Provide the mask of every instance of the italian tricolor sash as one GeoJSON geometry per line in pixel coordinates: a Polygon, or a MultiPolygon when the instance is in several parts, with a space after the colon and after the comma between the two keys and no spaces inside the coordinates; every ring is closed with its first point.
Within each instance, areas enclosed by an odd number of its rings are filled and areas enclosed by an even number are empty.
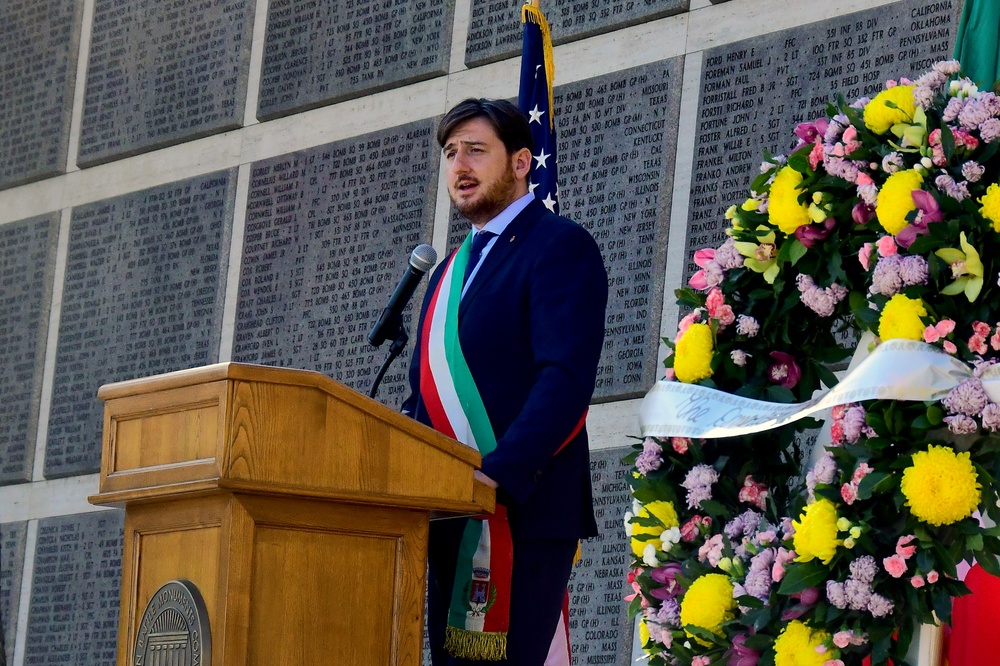
{"type": "MultiPolygon", "coordinates": [[[[420,338],[420,391],[432,425],[436,430],[477,449],[484,457],[497,447],[495,435],[483,402],[461,348],[458,332],[458,312],[466,267],[469,260],[472,234],[450,257],[429,303],[422,326],[420,338]]],[[[513,552],[506,508],[497,503],[495,514],[469,520],[460,544],[456,572],[446,630],[445,649],[454,656],[474,660],[500,660],[506,658],[513,552]]],[[[565,608],[554,641],[553,651],[566,659],[558,659],[558,663],[568,663],[568,645],[556,650],[556,643],[566,642],[566,623],[568,612],[565,608]]],[[[559,450],[575,437],[585,424],[585,411],[579,422],[559,450]]]]}
{"type": "MultiPolygon", "coordinates": [[[[421,393],[432,424],[435,429],[477,449],[484,456],[496,449],[496,439],[482,400],[461,349],[458,333],[458,310],[471,243],[471,235],[450,257],[428,307],[421,336],[421,393]]],[[[509,613],[511,571],[513,558],[510,532],[504,507],[498,504],[495,515],[469,520],[461,541],[446,632],[445,649],[454,656],[468,659],[497,660],[505,658],[509,613]]]]}

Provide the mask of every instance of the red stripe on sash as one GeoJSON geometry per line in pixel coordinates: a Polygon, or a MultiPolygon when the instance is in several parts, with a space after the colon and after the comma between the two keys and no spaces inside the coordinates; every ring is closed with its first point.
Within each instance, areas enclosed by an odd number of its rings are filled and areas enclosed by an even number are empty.
{"type": "Polygon", "coordinates": [[[556,455],[560,452],[580,433],[585,424],[589,411],[589,406],[582,415],[579,421],[571,433],[567,438],[560,446],[557,450],[556,455]]]}
{"type": "Polygon", "coordinates": [[[421,336],[420,393],[434,429],[456,440],[455,433],[447,417],[430,369],[429,358],[429,344],[431,325],[442,286],[447,277],[448,269],[454,258],[456,253],[453,252],[446,265],[426,311],[421,336]]]}
{"type": "Polygon", "coordinates": [[[487,518],[490,531],[491,570],[490,574],[491,582],[498,591],[495,602],[485,616],[483,632],[506,632],[509,626],[511,578],[512,571],[511,566],[513,549],[510,529],[507,517],[506,507],[497,503],[495,513],[487,518]]]}

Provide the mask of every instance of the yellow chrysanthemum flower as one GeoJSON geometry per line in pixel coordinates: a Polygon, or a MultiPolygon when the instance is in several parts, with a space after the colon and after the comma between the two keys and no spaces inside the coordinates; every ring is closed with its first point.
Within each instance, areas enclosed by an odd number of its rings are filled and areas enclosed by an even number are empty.
{"type": "Polygon", "coordinates": [[[778,171],[772,184],[770,190],[768,211],[769,221],[787,235],[793,235],[797,228],[804,225],[810,224],[809,210],[807,205],[797,200],[802,191],[798,188],[803,180],[803,175],[788,165],[778,171]]]}
{"type": "Polygon", "coordinates": [[[947,447],[932,445],[925,451],[912,455],[913,464],[904,471],[901,483],[901,489],[914,516],[927,523],[938,526],[955,523],[971,515],[979,506],[981,499],[981,486],[968,452],[958,453],[947,447]]]}
{"type": "Polygon", "coordinates": [[[911,123],[916,107],[913,95],[914,85],[900,85],[885,90],[880,93],[865,106],[864,113],[864,122],[867,128],[877,134],[883,134],[887,132],[895,125],[901,123],[911,123]],[[890,101],[896,108],[891,108],[885,104],[890,101]]]}
{"type": "MultiPolygon", "coordinates": [[[[721,625],[734,617],[736,602],[733,596],[733,586],[726,575],[711,573],[702,576],[695,580],[684,596],[680,608],[680,621],[686,632],[686,627],[692,625],[722,636],[721,625]]],[[[704,640],[696,638],[700,644],[709,645],[704,640]]]]}
{"type": "Polygon", "coordinates": [[[713,335],[709,325],[701,323],[691,325],[676,341],[674,368],[676,378],[681,382],[692,383],[712,376],[713,372],[711,366],[714,349],[713,335]]]}
{"type": "Polygon", "coordinates": [[[678,516],[672,503],[668,501],[654,501],[642,507],[636,518],[648,518],[655,517],[663,524],[646,526],[631,522],[631,531],[632,535],[631,544],[632,552],[641,559],[644,550],[648,544],[653,544],[657,551],[662,551],[662,543],[659,537],[665,529],[679,526],[678,516]],[[637,539],[636,536],[646,536],[651,535],[657,537],[653,539],[637,539]]]}
{"type": "Polygon", "coordinates": [[[895,339],[923,340],[923,330],[927,327],[920,319],[928,314],[921,299],[912,299],[902,294],[896,294],[886,304],[881,315],[879,325],[879,337],[884,341],[895,339]]]}
{"type": "Polygon", "coordinates": [[[876,215],[882,227],[890,234],[895,235],[910,223],[905,219],[909,213],[917,208],[912,196],[912,192],[921,188],[923,181],[921,174],[914,170],[903,170],[889,176],[878,195],[876,206],[876,215]]]}
{"type": "Polygon", "coordinates": [[[1000,185],[993,183],[988,187],[985,195],[978,200],[982,205],[980,212],[984,217],[992,223],[994,231],[1000,232],[1000,185]]]}
{"type": "Polygon", "coordinates": [[[793,539],[797,562],[806,562],[815,559],[819,559],[825,564],[829,564],[836,552],[837,547],[843,542],[838,539],[837,515],[836,508],[830,500],[821,499],[806,506],[799,522],[793,521],[793,526],[795,531],[793,539]]]}
{"type": "Polygon", "coordinates": [[[775,655],[775,666],[823,666],[827,659],[828,654],[816,652],[816,648],[825,642],[829,636],[827,632],[813,629],[799,620],[794,620],[785,628],[776,640],[774,645],[775,655]]]}

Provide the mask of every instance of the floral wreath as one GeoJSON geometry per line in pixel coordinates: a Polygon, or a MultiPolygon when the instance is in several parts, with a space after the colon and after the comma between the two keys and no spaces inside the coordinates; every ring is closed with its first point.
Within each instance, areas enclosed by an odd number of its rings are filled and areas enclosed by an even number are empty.
{"type": "Polygon", "coordinates": [[[676,297],[686,311],[666,362],[667,381],[700,385],[716,392],[777,403],[800,403],[839,382],[834,368],[890,339],[913,340],[930,354],[946,354],[968,367],[968,374],[939,400],[868,400],[837,405],[825,422],[808,418],[767,431],[722,438],[647,436],[631,455],[633,508],[624,519],[633,554],[630,602],[650,664],[806,665],[903,664],[917,623],[949,622],[953,597],[968,593],[956,565],[973,560],[999,576],[1000,529],[983,525],[1000,522],[996,479],[1000,473],[1000,391],[984,383],[984,373],[1000,359],[1000,98],[963,77],[956,61],[940,62],[917,80],[890,81],[875,98],[829,104],[826,117],[796,127],[799,144],[788,157],[766,155],[747,201],[729,210],[726,242],[693,254],[699,269],[676,297]],[[808,462],[802,435],[819,428],[822,445],[808,462]]]}

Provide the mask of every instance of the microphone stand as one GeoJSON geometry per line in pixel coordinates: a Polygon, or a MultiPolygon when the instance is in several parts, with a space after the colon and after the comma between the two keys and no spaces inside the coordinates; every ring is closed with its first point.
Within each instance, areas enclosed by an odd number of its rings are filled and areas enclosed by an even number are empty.
{"type": "Polygon", "coordinates": [[[378,371],[368,395],[374,399],[378,389],[391,363],[400,355],[407,345],[409,338],[405,327],[400,320],[398,330],[394,339],[389,348],[389,354],[378,371]]]}

